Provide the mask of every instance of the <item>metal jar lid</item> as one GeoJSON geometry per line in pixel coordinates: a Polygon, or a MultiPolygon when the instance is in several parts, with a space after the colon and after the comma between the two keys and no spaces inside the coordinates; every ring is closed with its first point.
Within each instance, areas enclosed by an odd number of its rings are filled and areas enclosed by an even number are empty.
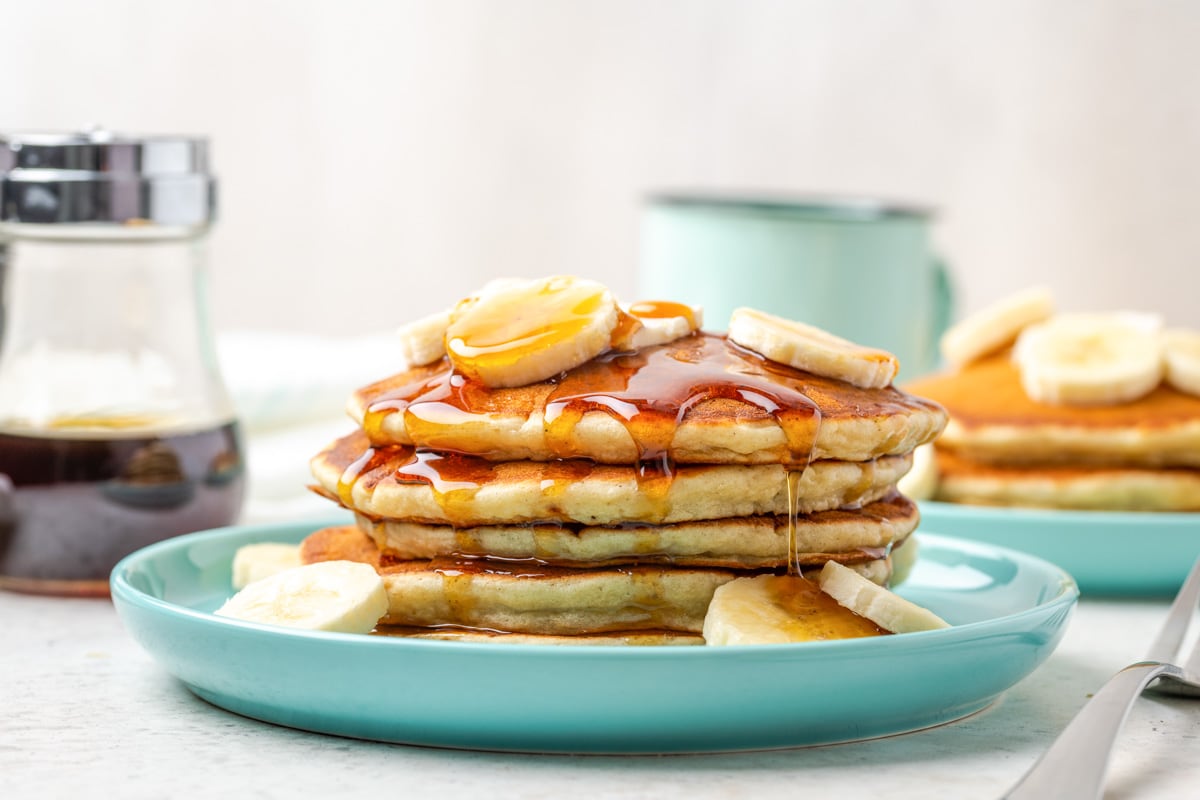
{"type": "Polygon", "coordinates": [[[76,133],[0,133],[0,222],[43,224],[98,223],[132,224],[147,223],[174,226],[191,226],[211,223],[216,211],[216,179],[208,170],[207,139],[181,136],[124,136],[98,128],[76,133]]]}

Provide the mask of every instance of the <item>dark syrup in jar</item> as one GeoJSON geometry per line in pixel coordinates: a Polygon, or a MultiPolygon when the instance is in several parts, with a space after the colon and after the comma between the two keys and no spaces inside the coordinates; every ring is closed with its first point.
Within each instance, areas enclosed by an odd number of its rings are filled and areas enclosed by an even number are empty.
{"type": "Polygon", "coordinates": [[[38,593],[107,596],[109,572],[122,557],[148,544],[180,534],[233,523],[240,512],[244,490],[244,464],[237,423],[186,433],[115,435],[111,432],[86,437],[68,430],[51,435],[0,433],[0,588],[38,593]]]}

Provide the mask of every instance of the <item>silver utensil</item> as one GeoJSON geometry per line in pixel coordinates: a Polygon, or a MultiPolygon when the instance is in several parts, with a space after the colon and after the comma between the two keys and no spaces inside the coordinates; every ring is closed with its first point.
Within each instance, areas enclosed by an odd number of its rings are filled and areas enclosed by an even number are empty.
{"type": "Polygon", "coordinates": [[[1097,800],[1101,797],[1110,754],[1119,731],[1138,697],[1154,682],[1153,691],[1200,698],[1200,639],[1181,667],[1176,663],[1181,660],[1179,651],[1200,600],[1200,560],[1197,560],[1171,606],[1167,619],[1144,660],[1130,665],[1113,676],[1086,704],[1032,768],[1003,796],[1001,800],[1097,800]]]}

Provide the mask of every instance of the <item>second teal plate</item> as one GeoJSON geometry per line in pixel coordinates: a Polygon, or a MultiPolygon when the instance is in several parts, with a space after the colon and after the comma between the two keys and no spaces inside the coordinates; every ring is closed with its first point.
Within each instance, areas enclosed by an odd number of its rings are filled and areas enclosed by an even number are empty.
{"type": "Polygon", "coordinates": [[[1110,512],[988,507],[921,501],[921,530],[1024,551],[1056,564],[1072,575],[1085,595],[1125,595],[1170,596],[1177,591],[1200,552],[1200,513],[1110,512]]]}

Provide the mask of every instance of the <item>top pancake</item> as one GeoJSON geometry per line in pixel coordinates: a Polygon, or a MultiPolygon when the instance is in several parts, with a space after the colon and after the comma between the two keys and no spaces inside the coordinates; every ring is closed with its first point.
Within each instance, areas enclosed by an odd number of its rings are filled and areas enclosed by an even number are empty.
{"type": "Polygon", "coordinates": [[[632,353],[607,353],[555,379],[508,389],[489,389],[455,375],[448,360],[409,370],[356,391],[347,408],[374,445],[401,444],[474,455],[495,461],[587,458],[605,464],[628,464],[667,457],[678,463],[737,464],[804,463],[808,458],[859,461],[906,453],[937,436],[947,420],[944,410],[936,404],[894,389],[866,390],[769,361],[713,334],[699,333],[632,353]]]}
{"type": "Polygon", "coordinates": [[[1117,405],[1088,407],[1041,404],[1030,399],[1021,387],[1019,372],[1007,351],[968,365],[958,372],[925,378],[906,384],[906,389],[941,403],[952,417],[937,445],[941,448],[952,449],[979,461],[998,464],[1063,463],[1140,466],[1200,466],[1200,398],[1177,391],[1164,383],[1138,401],[1117,405]]]}

